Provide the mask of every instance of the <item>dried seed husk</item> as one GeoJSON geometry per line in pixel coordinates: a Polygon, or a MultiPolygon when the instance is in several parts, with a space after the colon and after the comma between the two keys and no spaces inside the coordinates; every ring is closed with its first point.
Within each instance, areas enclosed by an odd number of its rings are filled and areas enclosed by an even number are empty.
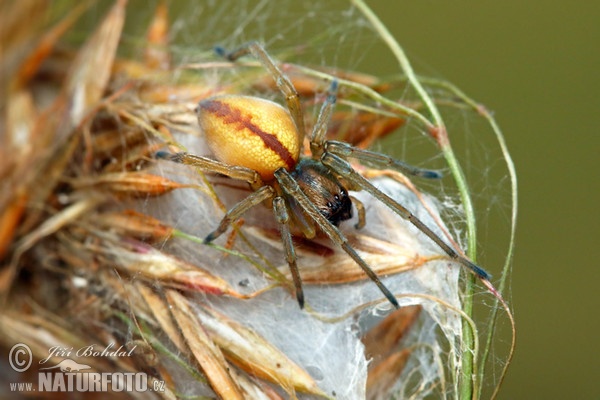
{"type": "Polygon", "coordinates": [[[189,187],[189,185],[182,184],[161,176],[144,172],[132,171],[130,172],[125,172],[107,173],[94,177],[74,179],[70,181],[73,187],[78,189],[87,188],[96,188],[110,191],[116,194],[137,197],[158,196],[169,192],[175,189],[189,187]]]}
{"type": "Polygon", "coordinates": [[[254,331],[216,311],[205,307],[197,307],[198,317],[203,326],[214,341],[222,350],[226,357],[247,373],[276,384],[282,387],[291,395],[296,390],[326,397],[314,380],[307,372],[291,360],[283,353],[254,331]]]}

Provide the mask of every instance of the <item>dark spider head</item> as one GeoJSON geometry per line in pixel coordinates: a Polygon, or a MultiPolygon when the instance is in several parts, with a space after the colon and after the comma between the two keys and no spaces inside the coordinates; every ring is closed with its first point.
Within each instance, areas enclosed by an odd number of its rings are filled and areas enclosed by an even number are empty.
{"type": "Polygon", "coordinates": [[[301,189],[318,208],[323,216],[324,216],[333,224],[338,226],[341,221],[347,220],[352,217],[352,203],[347,191],[340,182],[330,171],[326,166],[317,161],[309,159],[302,159],[297,165],[292,175],[296,180],[301,189]]]}

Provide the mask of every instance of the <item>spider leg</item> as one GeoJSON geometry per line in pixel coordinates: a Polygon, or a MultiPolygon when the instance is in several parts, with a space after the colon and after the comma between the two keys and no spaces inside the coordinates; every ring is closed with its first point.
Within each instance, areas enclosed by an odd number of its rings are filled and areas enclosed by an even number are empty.
{"type": "Polygon", "coordinates": [[[291,175],[284,169],[280,168],[275,173],[275,177],[281,187],[287,194],[295,199],[306,214],[317,223],[319,227],[331,240],[342,248],[363,270],[370,279],[374,282],[389,301],[395,308],[400,308],[397,299],[381,281],[377,275],[349,244],[345,236],[330,222],[322,215],[318,209],[302,191],[297,183],[291,175]]]}
{"type": "Polygon", "coordinates": [[[423,169],[412,166],[385,155],[351,146],[347,143],[336,141],[327,141],[325,144],[325,151],[336,155],[344,159],[353,158],[367,163],[381,169],[393,169],[409,175],[425,178],[431,178],[435,179],[443,177],[439,171],[423,169]]]}
{"type": "Polygon", "coordinates": [[[286,258],[291,272],[295,288],[296,297],[301,309],[304,305],[304,297],[301,278],[299,272],[297,264],[297,259],[294,246],[292,241],[292,237],[289,226],[290,220],[284,200],[282,197],[277,196],[273,201],[273,210],[276,218],[279,225],[286,258]]]}
{"type": "Polygon", "coordinates": [[[293,220],[296,228],[298,228],[307,239],[313,239],[316,235],[316,231],[314,225],[306,218],[297,202],[291,198],[287,198],[287,204],[293,217],[293,220]]]}
{"type": "Polygon", "coordinates": [[[357,229],[362,229],[366,224],[366,213],[364,204],[354,196],[350,196],[350,198],[352,202],[355,206],[358,212],[358,220],[354,227],[357,229]]]}
{"type": "Polygon", "coordinates": [[[238,203],[229,210],[222,219],[217,229],[206,236],[203,242],[206,243],[210,243],[226,231],[229,226],[251,208],[270,198],[273,198],[274,194],[274,189],[270,186],[263,186],[238,203]]]}
{"type": "Polygon", "coordinates": [[[231,52],[227,52],[224,48],[220,47],[215,48],[216,53],[224,57],[228,60],[232,62],[243,56],[250,54],[254,56],[273,77],[276,84],[285,97],[286,104],[295,123],[297,129],[301,136],[301,143],[303,139],[306,131],[299,95],[296,89],[288,77],[284,74],[265,50],[263,46],[256,42],[252,41],[231,52]]]}
{"type": "Polygon", "coordinates": [[[326,100],[322,105],[311,135],[310,144],[311,152],[314,159],[319,159],[324,151],[325,138],[337,98],[337,94],[338,84],[337,80],[333,80],[331,83],[326,100]]]}
{"type": "Polygon", "coordinates": [[[171,153],[164,151],[158,151],[155,155],[156,158],[169,160],[175,162],[196,167],[203,171],[221,174],[237,180],[248,182],[255,190],[263,186],[262,180],[257,172],[251,169],[239,166],[235,166],[220,162],[210,158],[191,155],[185,152],[171,153]]]}
{"type": "Polygon", "coordinates": [[[483,269],[465,257],[460,255],[425,224],[407,209],[382,192],[353,169],[348,162],[332,153],[324,153],[321,159],[323,163],[339,174],[353,186],[364,189],[399,215],[410,222],[440,247],[452,259],[458,262],[470,270],[481,279],[489,280],[492,277],[483,269]]]}

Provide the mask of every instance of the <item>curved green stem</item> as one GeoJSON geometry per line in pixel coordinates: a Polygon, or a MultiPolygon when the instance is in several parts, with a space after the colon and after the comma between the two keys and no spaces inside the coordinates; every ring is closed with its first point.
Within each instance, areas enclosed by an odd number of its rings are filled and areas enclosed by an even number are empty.
{"type": "MultiPolygon", "coordinates": [[[[449,142],[444,122],[434,102],[422,85],[415,73],[406,55],[389,31],[367,5],[361,0],[351,0],[354,5],[361,11],[373,26],[382,39],[388,46],[398,61],[402,70],[431,115],[433,123],[428,127],[432,135],[436,140],[454,178],[459,191],[466,218],[468,242],[468,256],[475,261],[476,255],[476,220],[473,205],[465,176],[449,142]]],[[[472,399],[476,383],[473,379],[476,375],[476,369],[474,349],[474,330],[467,324],[463,324],[462,357],[461,379],[459,385],[459,399],[472,399]]],[[[463,311],[471,317],[473,305],[472,297],[475,278],[470,274],[465,283],[463,302],[463,311]]]]}

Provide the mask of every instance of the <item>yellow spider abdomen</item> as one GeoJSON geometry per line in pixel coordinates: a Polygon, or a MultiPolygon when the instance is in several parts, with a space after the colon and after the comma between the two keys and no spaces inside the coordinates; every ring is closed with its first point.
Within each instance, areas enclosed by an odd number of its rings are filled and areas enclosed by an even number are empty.
{"type": "Polygon", "coordinates": [[[233,165],[243,166],[258,172],[263,180],[268,181],[272,180],[276,169],[283,168],[289,171],[295,167],[298,161],[301,143],[301,138],[289,113],[280,105],[271,101],[255,97],[232,95],[214,97],[200,102],[197,111],[199,124],[207,139],[208,144],[213,153],[220,161],[233,165]]]}

